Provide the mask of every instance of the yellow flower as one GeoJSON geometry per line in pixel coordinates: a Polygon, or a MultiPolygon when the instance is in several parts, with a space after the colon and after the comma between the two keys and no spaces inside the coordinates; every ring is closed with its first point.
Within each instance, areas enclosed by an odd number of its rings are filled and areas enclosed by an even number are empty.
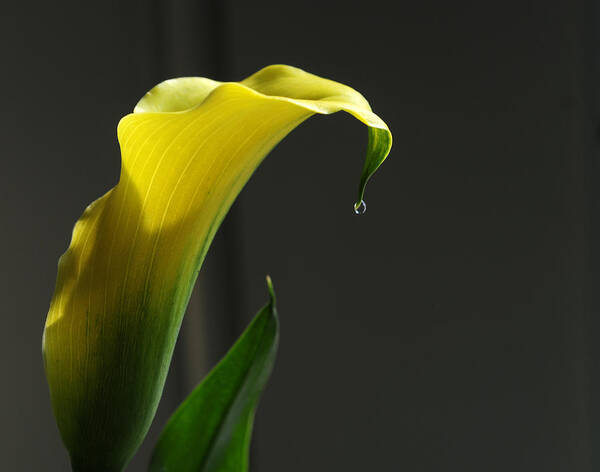
{"type": "Polygon", "coordinates": [[[118,125],[118,137],[123,158],[119,184],[89,206],[74,227],[71,245],[59,261],[57,282],[46,323],[43,340],[44,361],[55,415],[75,470],[121,471],[139,446],[155,414],[182,319],[198,271],[214,235],[234,199],[268,152],[294,128],[312,115],[347,111],[369,127],[369,144],[357,199],[361,202],[366,181],[386,157],[391,145],[391,134],[383,121],[374,114],[364,97],[351,88],[289,66],[277,65],[265,68],[239,83],[222,83],[203,78],[184,78],[169,80],[154,87],[118,125]]]}

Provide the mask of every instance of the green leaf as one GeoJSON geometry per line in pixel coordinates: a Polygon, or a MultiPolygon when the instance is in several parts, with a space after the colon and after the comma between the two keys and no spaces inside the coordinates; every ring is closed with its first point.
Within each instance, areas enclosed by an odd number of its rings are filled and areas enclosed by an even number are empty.
{"type": "Polygon", "coordinates": [[[248,470],[248,460],[251,435],[255,410],[261,393],[273,368],[278,342],[278,325],[274,292],[270,278],[266,277],[271,300],[257,315],[228,353],[181,405],[169,420],[155,448],[149,471],[154,472],[244,472],[248,470]]]}

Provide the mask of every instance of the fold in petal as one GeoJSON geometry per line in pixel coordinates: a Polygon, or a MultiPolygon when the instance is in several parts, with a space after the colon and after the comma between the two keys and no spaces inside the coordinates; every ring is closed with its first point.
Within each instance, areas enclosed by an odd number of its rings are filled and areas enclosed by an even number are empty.
{"type": "Polygon", "coordinates": [[[123,164],[118,185],[88,207],[75,226],[70,247],[60,259],[55,293],[48,313],[43,343],[45,365],[55,415],[75,470],[121,470],[139,446],[150,425],[160,397],[181,321],[197,274],[215,232],[237,195],[268,152],[294,128],[312,115],[347,111],[369,127],[369,144],[357,199],[362,200],[365,183],[385,158],[391,146],[391,135],[385,123],[373,113],[364,97],[349,87],[285,65],[267,67],[239,83],[222,83],[202,78],[171,79],[153,88],[117,126],[123,164]]]}

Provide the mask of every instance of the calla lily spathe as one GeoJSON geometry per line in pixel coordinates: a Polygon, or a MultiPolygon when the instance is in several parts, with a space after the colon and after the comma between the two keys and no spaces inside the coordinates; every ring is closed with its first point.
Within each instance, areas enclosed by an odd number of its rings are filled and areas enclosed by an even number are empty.
{"type": "Polygon", "coordinates": [[[121,471],[142,442],[158,405],[180,325],[199,269],[215,233],[237,195],[268,152],[295,127],[314,114],[328,114],[344,110],[369,126],[369,144],[357,198],[361,202],[366,182],[388,154],[392,137],[385,123],[373,113],[367,101],[354,89],[286,65],[275,65],[263,69],[239,83],[222,83],[203,78],[178,78],[161,83],[145,95],[132,112],[117,125],[122,161],[119,184],[89,206],[74,227],[71,245],[59,261],[57,281],[44,332],[43,353],[54,413],[75,470],[121,471]]]}

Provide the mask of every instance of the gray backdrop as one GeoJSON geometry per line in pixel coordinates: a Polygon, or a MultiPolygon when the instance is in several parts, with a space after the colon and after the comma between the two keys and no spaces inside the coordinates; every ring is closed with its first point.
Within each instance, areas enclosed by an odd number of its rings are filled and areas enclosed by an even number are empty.
{"type": "Polygon", "coordinates": [[[115,124],[153,84],[168,77],[194,74],[237,81],[269,63],[288,63],[346,83],[362,92],[395,133],[393,152],[366,189],[367,214],[355,217],[351,208],[366,144],[366,129],[348,115],[312,118],[273,151],[234,205],[208,257],[183,328],[163,402],[148,441],[128,471],[145,470],[149,451],[168,415],[227,348],[266,299],[264,275],[271,274],[278,292],[282,334],[278,362],[258,412],[252,462],[254,472],[409,470],[414,471],[590,471],[599,415],[592,407],[599,371],[593,333],[599,332],[593,273],[598,264],[589,242],[596,236],[595,157],[597,150],[597,10],[592,0],[369,2],[316,2],[156,0],[152,1],[30,2],[4,4],[0,24],[3,160],[0,181],[3,326],[0,330],[1,410],[0,453],[6,471],[69,470],[51,411],[40,354],[41,333],[55,279],[57,259],[67,246],[73,224],[87,204],[114,185],[120,169],[115,124]]]}

